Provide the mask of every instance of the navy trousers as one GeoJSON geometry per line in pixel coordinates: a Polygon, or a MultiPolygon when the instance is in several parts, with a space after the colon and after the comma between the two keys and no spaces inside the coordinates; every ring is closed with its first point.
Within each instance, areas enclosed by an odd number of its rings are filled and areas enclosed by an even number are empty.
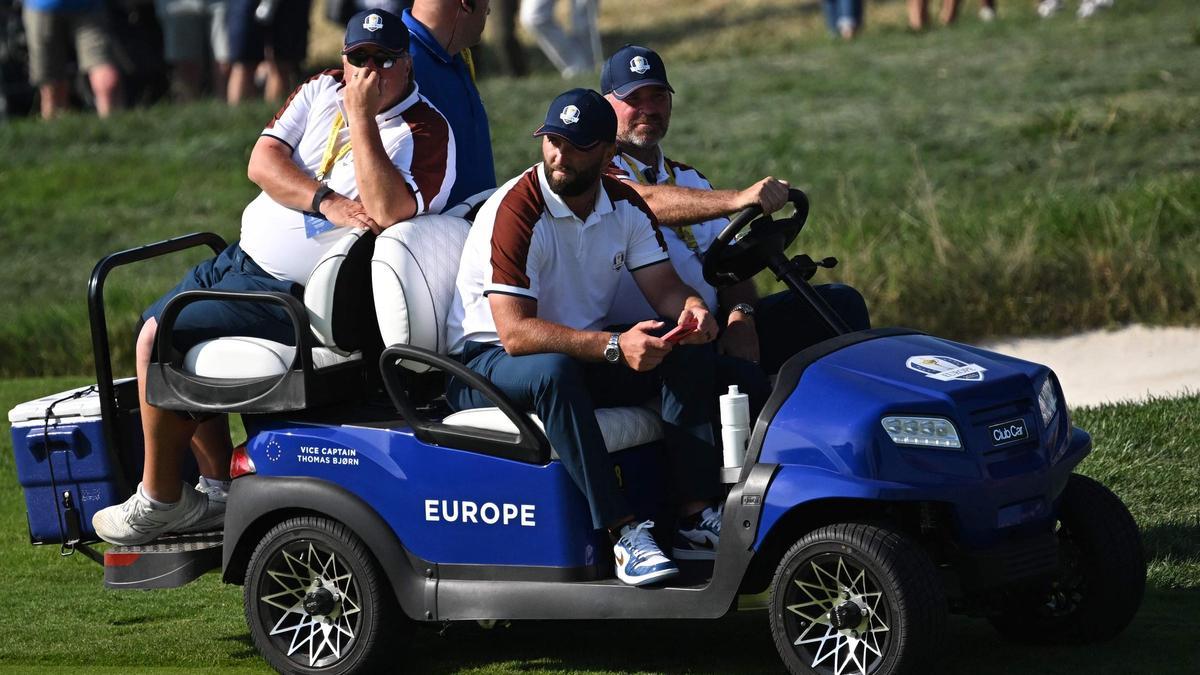
{"type": "MultiPolygon", "coordinates": [[[[172,336],[174,346],[182,352],[206,340],[228,336],[247,336],[263,338],[290,345],[295,341],[292,323],[285,311],[277,304],[206,300],[187,305],[176,319],[172,336]]],[[[235,242],[213,258],[196,265],[178,284],[142,314],[143,323],[153,317],[158,321],[168,302],[183,291],[208,289],[229,291],[282,292],[302,300],[304,288],[299,284],[275,278],[261,268],[235,242]]]]}
{"type": "MultiPolygon", "coordinates": [[[[776,373],[789,358],[803,349],[833,336],[817,314],[796,293],[786,290],[763,298],[756,304],[756,327],[759,338],[761,367],[767,373],[776,373]]],[[[854,331],[870,329],[869,313],[865,301],[859,292],[851,286],[843,284],[827,284],[814,287],[818,292],[854,331]]]]}
{"type": "MultiPolygon", "coordinates": [[[[642,405],[656,396],[660,398],[672,502],[709,501],[718,498],[720,455],[714,444],[711,424],[717,409],[715,350],[710,345],[677,346],[656,369],[641,374],[623,365],[583,362],[557,352],[513,357],[498,345],[468,342],[460,358],[464,364],[493,382],[517,407],[535,411],[544,424],[547,436],[570,476],[587,498],[594,528],[607,528],[628,517],[651,515],[634,513],[617,486],[616,476],[593,411],[599,407],[642,405]]],[[[494,405],[483,396],[452,376],[447,381],[447,401],[457,410],[494,405]]]]}

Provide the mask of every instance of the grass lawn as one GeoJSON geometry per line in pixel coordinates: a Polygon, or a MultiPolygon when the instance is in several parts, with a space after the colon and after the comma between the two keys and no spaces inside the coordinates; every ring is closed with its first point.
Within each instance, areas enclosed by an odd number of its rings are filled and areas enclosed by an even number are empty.
{"type": "MultiPolygon", "coordinates": [[[[788,178],[810,194],[813,214],[797,248],[843,261],[828,279],[846,279],[864,292],[879,325],[906,325],[954,338],[1060,332],[1136,321],[1179,324],[1200,322],[1200,228],[1200,68],[1200,23],[1193,0],[1125,0],[1090,21],[1036,19],[1028,2],[1002,6],[1002,21],[983,25],[968,6],[960,25],[914,37],[900,27],[901,2],[872,3],[866,37],[852,45],[834,44],[823,32],[815,3],[787,0],[605,1],[602,20],[608,50],[632,40],[660,48],[668,57],[677,110],[665,147],[673,157],[701,168],[718,186],[743,186],[767,174],[788,178]]],[[[44,124],[28,119],[0,127],[0,245],[6,253],[0,272],[0,376],[39,376],[90,372],[84,287],[93,263],[108,252],[200,229],[236,238],[242,209],[257,191],[244,175],[250,147],[272,111],[266,104],[233,110],[213,103],[134,110],[104,123],[83,114],[44,124]]],[[[594,77],[569,82],[544,72],[524,80],[486,79],[480,84],[491,119],[500,180],[535,162],[538,148],[530,137],[550,99],[568,86],[597,86],[594,77]]],[[[129,364],[135,314],[177,280],[196,254],[114,273],[108,303],[118,364],[129,364]]]]}
{"type": "MultiPolygon", "coordinates": [[[[1114,642],[1086,647],[1025,647],[1002,641],[985,622],[958,618],[952,620],[941,672],[998,675],[1010,673],[1148,675],[1170,672],[1198,672],[1200,657],[1193,644],[1200,629],[1200,466],[1200,397],[1144,405],[1117,405],[1076,411],[1074,421],[1094,434],[1095,450],[1081,470],[1109,484],[1130,506],[1142,528],[1151,565],[1148,595],[1135,623],[1114,642]]],[[[81,556],[60,560],[57,549],[27,545],[23,499],[16,482],[10,442],[6,433],[0,451],[0,533],[0,565],[7,590],[0,599],[0,669],[26,673],[83,669],[87,672],[164,672],[243,669],[265,672],[267,667],[252,646],[242,615],[240,588],[222,585],[213,573],[182,589],[150,592],[105,592],[100,568],[81,556]]],[[[779,672],[779,667],[763,612],[741,612],[717,621],[525,622],[486,631],[475,624],[453,624],[443,632],[423,629],[397,649],[397,666],[414,673],[779,672]]],[[[0,409],[85,382],[78,378],[0,380],[0,409]]]]}

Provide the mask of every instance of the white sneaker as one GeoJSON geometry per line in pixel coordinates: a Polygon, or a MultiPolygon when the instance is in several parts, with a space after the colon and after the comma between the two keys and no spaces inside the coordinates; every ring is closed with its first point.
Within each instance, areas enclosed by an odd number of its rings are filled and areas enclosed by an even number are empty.
{"type": "Polygon", "coordinates": [[[1081,19],[1086,19],[1093,15],[1097,9],[1097,5],[1090,0],[1082,0],[1079,5],[1077,11],[1077,17],[1081,19]]]}
{"type": "Polygon", "coordinates": [[[625,583],[636,586],[644,585],[675,576],[679,571],[677,566],[661,552],[651,533],[654,523],[648,520],[634,527],[627,528],[614,547],[616,573],[619,579],[625,583]]]}
{"type": "Polygon", "coordinates": [[[1062,8],[1062,4],[1061,0],[1041,0],[1037,6],[1037,14],[1043,18],[1047,18],[1057,12],[1062,8]]]}
{"type": "Polygon", "coordinates": [[[135,493],[123,503],[105,508],[93,515],[92,523],[96,534],[104,540],[117,545],[137,545],[147,543],[168,532],[183,532],[194,526],[205,516],[207,501],[204,495],[190,486],[184,485],[180,501],[164,508],[154,506],[144,492],[143,487],[140,483],[135,493]]]}
{"type": "Polygon", "coordinates": [[[978,15],[981,21],[986,22],[991,22],[995,20],[997,15],[995,8],[985,6],[980,8],[978,15]]]}
{"type": "Polygon", "coordinates": [[[205,497],[205,510],[196,522],[183,531],[190,532],[200,532],[216,530],[222,530],[228,495],[227,490],[218,485],[206,484],[206,480],[202,477],[194,490],[205,497]]]}
{"type": "Polygon", "coordinates": [[[723,513],[723,507],[714,508],[710,507],[704,509],[696,523],[680,527],[676,533],[672,553],[676,559],[687,560],[715,560],[719,543],[723,513]]]}

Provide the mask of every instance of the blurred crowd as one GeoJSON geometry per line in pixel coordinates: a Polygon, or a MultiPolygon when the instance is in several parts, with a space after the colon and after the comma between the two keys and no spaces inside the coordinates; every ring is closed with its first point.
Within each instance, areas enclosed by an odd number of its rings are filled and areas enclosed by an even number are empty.
{"type": "MultiPolygon", "coordinates": [[[[93,108],[102,118],[118,108],[162,100],[191,101],[205,96],[225,100],[234,105],[258,97],[279,101],[298,84],[307,55],[313,2],[320,1],[321,14],[339,28],[357,10],[375,8],[400,14],[412,0],[0,0],[0,122],[8,116],[35,112],[48,119],[71,107],[93,108]]],[[[601,47],[597,20],[599,0],[493,0],[490,4],[495,46],[487,54],[487,69],[519,78],[528,72],[525,54],[517,35],[517,23],[533,38],[550,63],[566,78],[597,70],[601,47]]],[[[854,39],[864,29],[866,0],[821,0],[829,32],[837,39],[854,39]]],[[[906,0],[909,28],[921,32],[930,26],[929,0],[906,0]]],[[[956,20],[962,0],[941,0],[937,21],[948,26],[956,20]]],[[[1038,15],[1048,18],[1066,8],[1067,0],[1018,0],[1035,3],[1038,15]]],[[[1083,19],[1112,4],[1114,0],[1078,0],[1074,13],[1083,19]]],[[[986,22],[997,19],[997,0],[979,0],[978,17],[986,22]]]]}
{"type": "MultiPolygon", "coordinates": [[[[46,119],[74,106],[91,107],[103,118],[120,107],[162,100],[191,101],[207,95],[234,104],[258,97],[279,101],[298,84],[308,49],[313,0],[0,0],[0,119],[34,110],[46,119]]],[[[341,28],[349,16],[363,8],[377,8],[399,13],[410,3],[405,0],[326,0],[321,7],[326,18],[341,28]]]]}

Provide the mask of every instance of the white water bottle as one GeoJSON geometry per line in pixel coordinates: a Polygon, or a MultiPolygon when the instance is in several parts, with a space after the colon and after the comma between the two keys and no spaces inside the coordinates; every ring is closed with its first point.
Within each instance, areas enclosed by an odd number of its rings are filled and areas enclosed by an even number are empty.
{"type": "Polygon", "coordinates": [[[722,429],[723,462],[725,467],[737,467],[743,464],[750,433],[749,426],[749,403],[747,394],[740,393],[736,385],[731,385],[727,393],[719,397],[720,416],[722,429]]]}

